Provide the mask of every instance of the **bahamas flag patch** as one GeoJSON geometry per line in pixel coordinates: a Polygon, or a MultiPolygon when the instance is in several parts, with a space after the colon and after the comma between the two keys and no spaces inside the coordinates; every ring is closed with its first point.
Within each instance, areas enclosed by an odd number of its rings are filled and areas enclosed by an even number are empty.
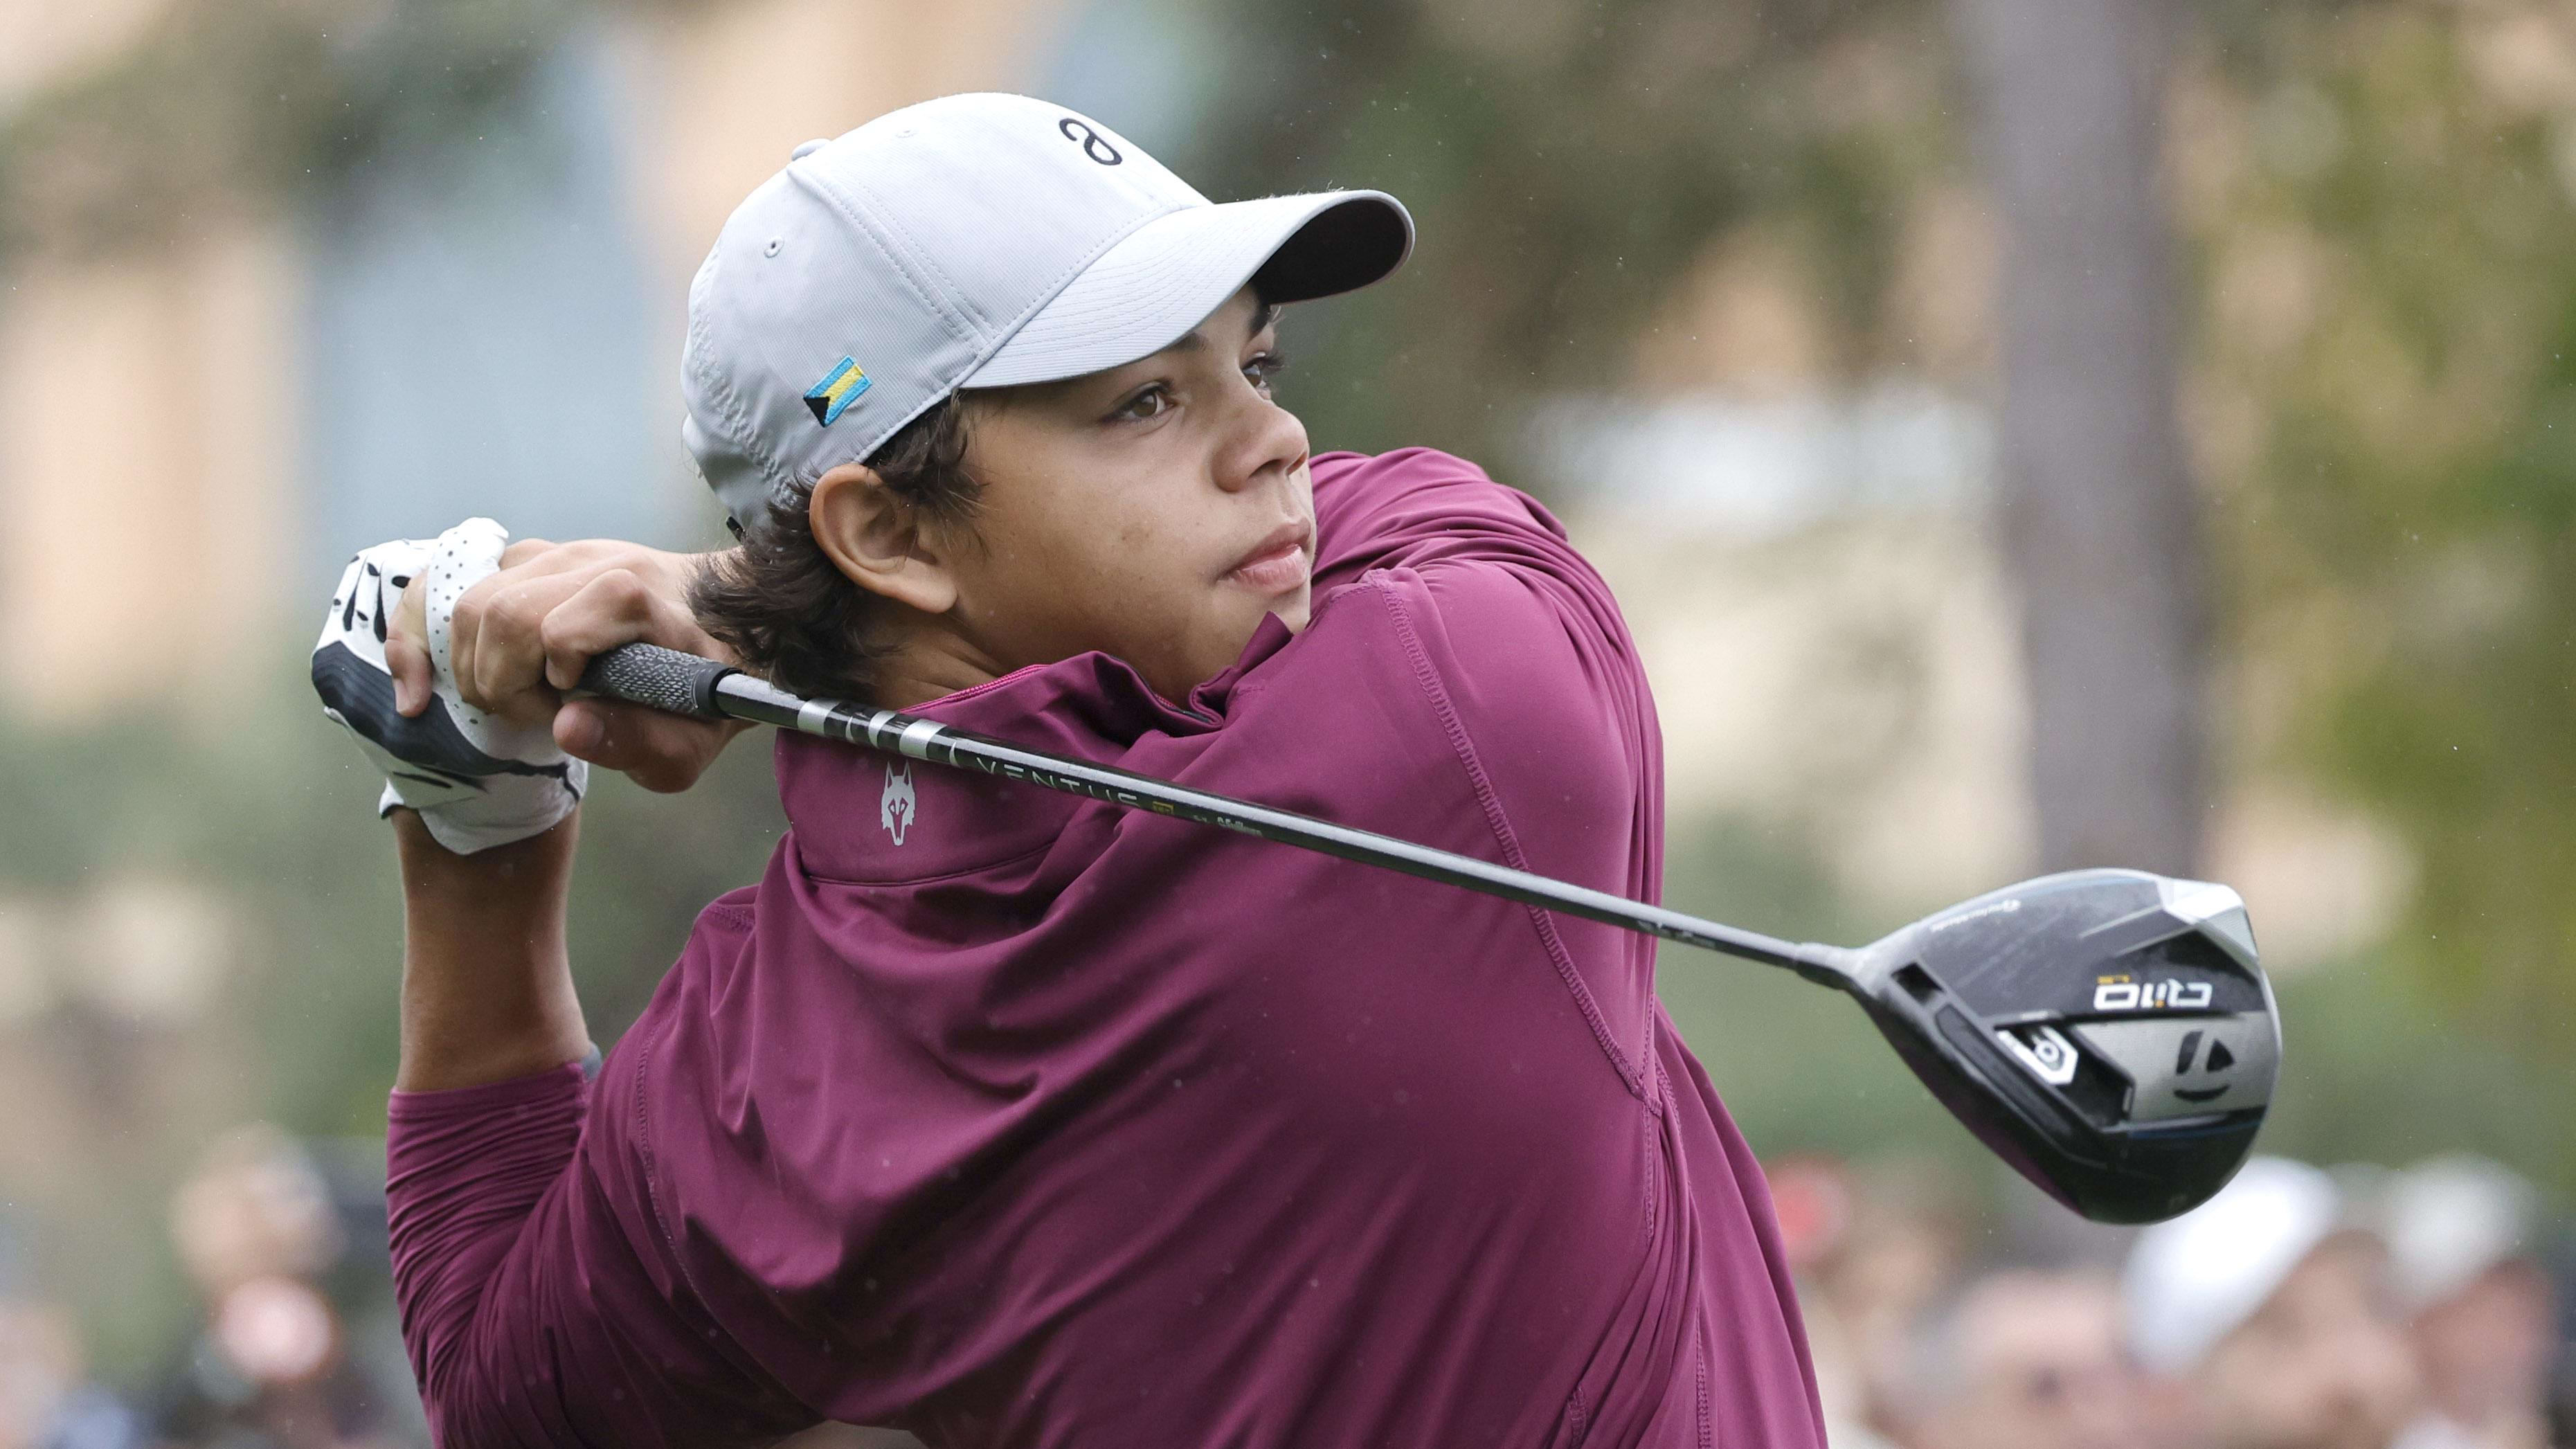
{"type": "Polygon", "coordinates": [[[804,395],[804,400],[820,425],[830,426],[852,402],[869,388],[872,382],[852,358],[845,356],[827,375],[804,395]]]}

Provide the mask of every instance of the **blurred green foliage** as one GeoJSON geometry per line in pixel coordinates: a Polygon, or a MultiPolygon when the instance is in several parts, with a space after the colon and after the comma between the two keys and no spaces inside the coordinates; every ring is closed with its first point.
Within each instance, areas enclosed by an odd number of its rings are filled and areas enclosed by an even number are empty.
{"type": "Polygon", "coordinates": [[[1632,345],[1714,239],[1755,221],[1797,240],[1835,328],[1836,365],[1853,377],[1904,349],[1881,315],[1905,195],[1962,164],[1938,5],[1927,0],[1801,0],[1757,6],[1710,5],[1693,0],[1601,0],[1591,4],[1325,1],[1248,9],[1197,153],[1174,161],[1214,196],[1251,196],[1348,184],[1391,190],[1415,213],[1420,241],[1401,285],[1384,287],[1299,320],[1293,403],[1328,445],[1368,450],[1427,443],[1480,459],[1501,476],[1527,478],[1528,403],[1549,395],[1607,391],[1625,381],[1632,345]]]}
{"type": "MultiPolygon", "coordinates": [[[[133,1373],[167,1352],[189,1306],[165,1226],[171,1189],[194,1166],[210,1132],[257,1115],[317,1137],[381,1135],[396,1048],[402,917],[390,834],[372,815],[381,781],[311,701],[298,654],[275,656],[262,672],[278,682],[246,711],[182,719],[154,716],[51,732],[20,726],[0,733],[0,916],[14,897],[76,904],[107,881],[169,875],[208,889],[225,901],[231,930],[215,956],[220,977],[206,1010],[172,1020],[135,1019],[71,990],[38,1017],[0,1030],[0,1052],[54,1056],[91,1086],[96,1144],[58,1198],[0,1207],[0,1234],[32,1231],[45,1250],[23,1270],[82,1309],[110,1366],[133,1373]],[[19,1216],[79,1212],[82,1231],[19,1216]]],[[[642,1009],[699,910],[718,894],[757,879],[782,825],[761,739],[739,744],[687,797],[653,796],[614,776],[597,781],[584,811],[584,859],[572,899],[575,970],[595,1039],[611,1043],[642,1009]]]]}
{"type": "Polygon", "coordinates": [[[2183,162],[2181,219],[2204,271],[2200,391],[2219,518],[2227,540],[2248,766],[2318,777],[2392,821],[2422,865],[2411,910],[2388,950],[2416,979],[2424,1007],[2543,1060],[2563,1057],[2576,994],[2576,575],[2576,203],[2576,41],[2560,13],[2541,6],[2287,6],[2212,29],[2183,162]]]}
{"type": "Polygon", "coordinates": [[[191,233],[210,216],[295,203],[319,194],[398,139],[458,136],[515,94],[533,66],[589,8],[579,0],[411,0],[379,5],[356,0],[175,0],[156,16],[148,33],[105,66],[76,74],[12,113],[0,127],[0,253],[36,249],[97,250],[148,245],[191,233]]]}

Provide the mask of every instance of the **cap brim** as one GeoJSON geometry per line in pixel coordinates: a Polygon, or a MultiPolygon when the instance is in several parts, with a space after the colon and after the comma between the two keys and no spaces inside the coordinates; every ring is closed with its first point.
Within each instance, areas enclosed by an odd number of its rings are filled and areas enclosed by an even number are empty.
{"type": "Polygon", "coordinates": [[[1346,191],[1189,207],[1160,216],[1120,239],[1043,306],[959,386],[985,388],[1060,380],[1116,367],[1161,350],[1189,332],[1247,283],[1253,283],[1266,303],[1283,304],[1347,292],[1388,276],[1409,254],[1414,236],[1411,218],[1393,197],[1375,191],[1346,191]]]}

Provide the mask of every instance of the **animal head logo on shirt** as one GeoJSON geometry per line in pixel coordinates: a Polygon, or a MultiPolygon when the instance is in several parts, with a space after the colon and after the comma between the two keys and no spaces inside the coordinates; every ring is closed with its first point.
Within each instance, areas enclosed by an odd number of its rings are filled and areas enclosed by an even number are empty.
{"type": "Polygon", "coordinates": [[[880,823],[891,834],[896,845],[901,846],[916,815],[917,800],[909,761],[897,765],[889,765],[880,805],[880,823]]]}

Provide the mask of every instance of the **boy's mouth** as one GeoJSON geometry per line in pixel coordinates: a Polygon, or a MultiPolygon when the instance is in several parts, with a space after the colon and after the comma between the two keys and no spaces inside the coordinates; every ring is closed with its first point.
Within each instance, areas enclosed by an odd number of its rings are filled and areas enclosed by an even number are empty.
{"type": "Polygon", "coordinates": [[[1312,561],[1310,523],[1296,522],[1281,525],[1256,544],[1223,575],[1223,581],[1239,584],[1267,597],[1294,590],[1308,582],[1312,561]]]}

